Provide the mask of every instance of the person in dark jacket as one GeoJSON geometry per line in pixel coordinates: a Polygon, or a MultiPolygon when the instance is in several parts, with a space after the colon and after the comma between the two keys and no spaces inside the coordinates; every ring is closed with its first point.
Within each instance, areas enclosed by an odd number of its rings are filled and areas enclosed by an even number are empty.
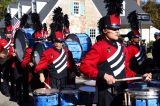
{"type": "Polygon", "coordinates": [[[160,33],[157,32],[154,34],[155,40],[153,43],[152,48],[152,54],[155,67],[158,67],[156,68],[160,69],[160,60],[159,62],[160,58],[160,54],[159,56],[160,52],[160,33]]]}

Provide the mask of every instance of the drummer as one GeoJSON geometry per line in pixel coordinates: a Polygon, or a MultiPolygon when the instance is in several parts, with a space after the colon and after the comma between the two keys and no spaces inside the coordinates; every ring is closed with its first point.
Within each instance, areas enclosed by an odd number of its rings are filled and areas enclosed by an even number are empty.
{"type": "Polygon", "coordinates": [[[130,38],[128,39],[132,42],[127,46],[128,54],[128,58],[127,58],[128,60],[127,65],[128,65],[126,73],[126,77],[133,77],[138,76],[144,74],[147,69],[147,68],[149,65],[148,63],[147,65],[147,60],[146,51],[139,43],[141,37],[139,31],[138,32],[139,28],[139,23],[137,17],[138,17],[136,11],[132,11],[128,16],[128,20],[131,25],[131,31],[126,35],[130,38]]]}
{"type": "Polygon", "coordinates": [[[4,95],[9,96],[10,96],[10,95],[9,79],[11,79],[11,86],[13,85],[12,80],[13,82],[13,78],[12,63],[13,65],[12,57],[16,56],[15,55],[13,51],[14,51],[14,50],[11,44],[12,42],[11,37],[12,39],[12,31],[11,18],[11,14],[7,13],[5,16],[5,27],[4,32],[5,36],[4,37],[6,38],[1,38],[0,41],[0,53],[1,51],[0,56],[1,60],[6,60],[4,61],[0,61],[1,66],[0,67],[3,74],[3,83],[1,83],[1,91],[4,95]]]}
{"type": "MultiPolygon", "coordinates": [[[[92,46],[90,50],[82,61],[81,64],[80,69],[82,73],[90,78],[95,78],[96,80],[96,85],[98,89],[98,106],[118,106],[116,105],[121,106],[123,105],[122,100],[123,95],[121,95],[121,91],[122,93],[125,87],[123,83],[116,82],[116,78],[117,79],[125,78],[125,64],[125,59],[127,59],[127,52],[125,48],[118,42],[118,38],[120,26],[120,16],[119,16],[121,12],[122,1],[116,0],[106,0],[105,2],[107,6],[108,14],[101,18],[104,18],[104,22],[99,25],[102,27],[102,30],[104,38],[103,40],[96,43],[92,46]],[[118,93],[114,92],[110,92],[110,87],[113,86],[114,88],[118,93]]],[[[151,75],[147,73],[147,74],[142,75],[148,80],[152,79],[151,78],[151,75]]]]}
{"type": "MultiPolygon", "coordinates": [[[[42,88],[44,85],[40,83],[40,82],[38,77],[39,76],[34,73],[35,65],[32,60],[31,56],[33,49],[34,44],[33,46],[33,44],[29,44],[28,48],[27,48],[22,61],[21,64],[24,71],[23,72],[23,96],[24,100],[28,100],[29,94],[29,85],[31,85],[31,87],[32,91],[39,88],[42,88]]],[[[35,13],[32,13],[31,16],[32,21],[33,25],[33,27],[35,31],[33,34],[33,38],[37,41],[36,42],[40,39],[41,40],[44,38],[45,39],[43,35],[44,35],[42,24],[40,22],[39,14],[35,13]]],[[[28,17],[25,13],[25,15],[23,15],[21,21],[22,19],[21,23],[22,22],[20,26],[26,27],[25,26],[26,22],[27,24],[27,20],[24,19],[28,17]],[[22,25],[23,23],[24,25],[22,25]]]]}
{"type": "Polygon", "coordinates": [[[70,59],[73,57],[70,57],[71,55],[66,48],[63,48],[63,41],[64,43],[63,34],[61,32],[57,32],[55,33],[56,38],[54,39],[53,48],[50,48],[43,52],[43,53],[39,62],[36,67],[35,72],[36,73],[38,73],[40,77],[39,78],[42,83],[46,82],[45,81],[53,88],[62,89],[66,87],[67,81],[67,68],[73,70],[77,67],[72,67],[76,65],[72,64],[74,63],[73,59],[70,59]],[[48,69],[49,74],[49,78],[48,82],[44,75],[44,74],[48,69]]]}

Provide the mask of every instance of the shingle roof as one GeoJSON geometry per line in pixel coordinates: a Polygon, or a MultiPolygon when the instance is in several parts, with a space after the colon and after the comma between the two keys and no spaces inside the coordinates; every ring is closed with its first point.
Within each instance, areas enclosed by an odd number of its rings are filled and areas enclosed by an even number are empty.
{"type": "Polygon", "coordinates": [[[39,15],[40,13],[40,17],[41,21],[43,21],[51,10],[57,2],[59,0],[50,0],[44,7],[40,12],[39,15]]]}
{"type": "MultiPolygon", "coordinates": [[[[134,10],[136,10],[138,14],[139,13],[145,13],[142,9],[142,8],[138,6],[134,0],[125,0],[126,4],[125,6],[126,10],[125,12],[125,16],[121,16],[121,25],[126,27],[126,26],[130,25],[128,23],[127,17],[130,12],[134,10]]],[[[103,1],[105,0],[93,0],[94,3],[101,14],[103,16],[105,16],[107,12],[107,10],[106,10],[104,2],[103,1]]],[[[153,23],[150,21],[143,21],[142,24],[142,26],[146,26],[147,24],[147,27],[151,25],[153,23]]]]}

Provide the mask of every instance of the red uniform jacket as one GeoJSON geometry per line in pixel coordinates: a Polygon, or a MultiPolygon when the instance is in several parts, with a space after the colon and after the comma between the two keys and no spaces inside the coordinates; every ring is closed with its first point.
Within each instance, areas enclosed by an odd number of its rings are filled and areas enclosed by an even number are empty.
{"type": "MultiPolygon", "coordinates": [[[[35,69],[35,73],[40,73],[44,71],[44,70],[48,70],[48,65],[50,64],[57,59],[60,55],[60,53],[56,50],[54,48],[50,48],[48,49],[42,53],[41,58],[35,69]]],[[[69,51],[67,51],[69,50],[65,48],[64,50],[65,50],[67,57],[67,68],[69,69],[73,69],[70,67],[73,67],[74,60],[72,58],[71,60],[71,55],[69,51]]],[[[47,83],[49,83],[48,81],[47,83]]]]}
{"type": "Polygon", "coordinates": [[[8,49],[8,58],[10,58],[14,55],[12,55],[14,51],[14,49],[10,44],[12,43],[11,39],[9,42],[5,39],[0,39],[0,51],[1,53],[3,49],[8,49]]]}
{"type": "Polygon", "coordinates": [[[27,74],[28,78],[28,82],[29,81],[31,80],[33,75],[32,74],[27,68],[27,65],[30,61],[31,63],[31,58],[32,48],[27,48],[25,54],[24,53],[24,58],[22,62],[21,63],[22,68],[27,70],[28,72],[28,76],[27,74]]]}
{"type": "Polygon", "coordinates": [[[21,64],[23,66],[21,67],[25,69],[27,65],[27,62],[28,64],[31,60],[31,58],[32,48],[27,48],[25,53],[24,58],[21,64]]]}
{"type": "MultiPolygon", "coordinates": [[[[114,46],[113,46],[112,42],[108,41],[107,42],[104,38],[103,40],[96,43],[92,46],[90,51],[86,54],[85,58],[82,60],[80,68],[80,71],[86,75],[91,78],[103,78],[105,73],[112,74],[113,74],[113,76],[117,77],[117,76],[121,77],[125,77],[125,70],[116,72],[116,69],[114,74],[114,72],[111,72],[111,69],[108,69],[105,67],[102,68],[106,68],[106,71],[99,71],[98,66],[99,65],[106,61],[106,60],[110,58],[111,59],[110,57],[114,57],[113,56],[113,54],[115,54],[118,56],[114,56],[115,57],[119,56],[116,54],[117,48],[114,46]],[[123,73],[123,75],[122,76],[119,74],[123,73]]],[[[124,48],[122,52],[123,52],[122,54],[123,56],[126,55],[127,52],[125,48],[124,48]]],[[[124,63],[123,61],[124,64],[123,64],[120,65],[123,67],[120,67],[125,69],[125,65],[124,67],[125,61],[124,63]]],[[[121,47],[121,45],[119,42],[119,47],[121,47]]],[[[120,61],[123,59],[119,59],[120,61]]],[[[114,64],[113,68],[115,66],[114,64]]],[[[118,64],[117,65],[118,67],[118,64]]]]}
{"type": "MultiPolygon", "coordinates": [[[[132,70],[130,67],[131,63],[131,59],[134,58],[139,55],[139,57],[141,53],[139,52],[143,52],[142,55],[143,53],[142,57],[141,55],[142,59],[143,57],[142,62],[143,62],[146,57],[147,56],[144,54],[144,53],[142,49],[142,51],[139,49],[139,45],[135,45],[131,44],[132,45],[127,46],[128,54],[128,58],[127,69],[126,74],[127,78],[130,77],[134,77],[138,74],[135,72],[139,70],[132,70]],[[145,55],[144,57],[143,54],[144,56],[145,55]]],[[[134,65],[136,65],[135,63],[134,65]]]]}

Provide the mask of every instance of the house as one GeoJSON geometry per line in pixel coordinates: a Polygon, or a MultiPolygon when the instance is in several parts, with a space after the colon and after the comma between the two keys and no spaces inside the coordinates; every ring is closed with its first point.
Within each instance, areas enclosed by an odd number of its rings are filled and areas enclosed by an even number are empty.
{"type": "MultiPolygon", "coordinates": [[[[38,14],[39,12],[42,23],[46,23],[49,30],[49,26],[52,22],[52,18],[54,9],[58,7],[58,6],[62,8],[64,14],[68,14],[70,23],[70,32],[73,33],[87,33],[90,37],[93,43],[95,42],[95,37],[99,34],[97,26],[97,23],[98,21],[101,17],[106,15],[107,11],[103,2],[105,0],[35,0],[22,0],[18,1],[21,2],[22,6],[22,14],[26,13],[30,10],[31,13],[31,2],[35,1],[36,3],[36,9],[38,14]],[[27,2],[26,4],[24,3],[27,2]]],[[[130,30],[127,18],[128,15],[131,11],[136,10],[138,14],[139,13],[144,13],[142,14],[146,13],[137,5],[135,0],[124,0],[123,5],[123,12],[121,15],[121,27],[120,34],[127,34],[130,30]]],[[[150,36],[149,31],[150,33],[150,27],[152,24],[152,22],[150,21],[141,21],[140,24],[140,28],[141,26],[140,32],[142,35],[142,39],[146,39],[147,42],[151,41],[150,40],[150,36]]],[[[17,10],[13,9],[14,6],[11,6],[14,4],[10,4],[9,6],[11,10],[11,14],[15,15],[18,11],[18,7],[17,6],[17,10]]]]}

